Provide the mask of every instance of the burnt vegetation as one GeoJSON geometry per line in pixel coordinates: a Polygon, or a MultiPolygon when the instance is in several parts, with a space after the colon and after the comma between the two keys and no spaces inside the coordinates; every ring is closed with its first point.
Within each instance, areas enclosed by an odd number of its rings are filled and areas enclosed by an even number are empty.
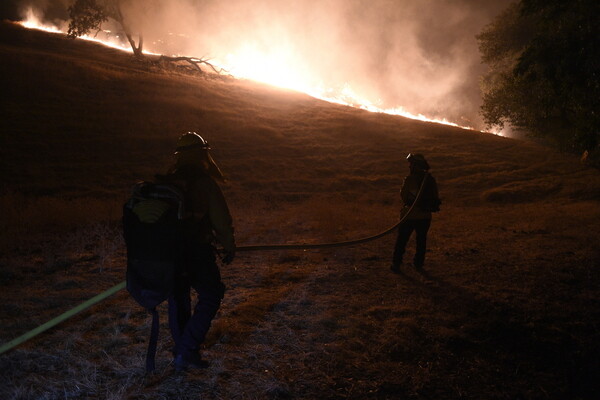
{"type": "Polygon", "coordinates": [[[285,399],[594,399],[600,389],[600,287],[598,238],[600,234],[600,174],[574,157],[536,144],[330,104],[300,94],[214,74],[188,74],[135,61],[132,55],[91,43],[2,23],[0,27],[0,82],[4,90],[0,113],[0,342],[6,342],[124,280],[125,257],[119,222],[121,207],[133,183],[167,169],[176,137],[188,130],[202,132],[229,182],[224,188],[235,220],[238,244],[323,242],[363,237],[393,225],[399,214],[398,196],[408,151],[426,154],[439,185],[444,207],[433,219],[424,274],[407,265],[402,276],[389,272],[393,235],[359,246],[329,250],[240,253],[233,264],[221,269],[228,291],[202,351],[211,364],[207,370],[181,375],[174,373],[164,307],[156,374],[144,376],[144,360],[151,318],[123,291],[0,357],[0,399],[285,399]]]}

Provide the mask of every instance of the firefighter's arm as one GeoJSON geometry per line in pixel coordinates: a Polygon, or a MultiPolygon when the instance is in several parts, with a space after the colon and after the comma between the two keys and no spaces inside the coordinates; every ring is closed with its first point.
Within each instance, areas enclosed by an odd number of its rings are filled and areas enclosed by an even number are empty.
{"type": "Polygon", "coordinates": [[[236,247],[234,234],[233,221],[226,202],[222,192],[218,185],[213,181],[211,181],[210,189],[208,198],[209,202],[209,217],[216,236],[217,241],[222,245],[227,254],[225,258],[231,261],[235,252],[236,247]]]}

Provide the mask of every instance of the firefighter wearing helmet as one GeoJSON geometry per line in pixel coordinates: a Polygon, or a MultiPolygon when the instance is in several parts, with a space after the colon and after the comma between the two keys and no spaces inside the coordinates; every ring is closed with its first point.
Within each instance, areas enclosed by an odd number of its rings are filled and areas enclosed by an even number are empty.
{"type": "Polygon", "coordinates": [[[439,211],[440,202],[436,180],[429,172],[430,166],[423,155],[411,153],[407,157],[409,173],[405,178],[400,192],[403,205],[401,216],[402,221],[399,226],[393,256],[391,270],[395,273],[400,273],[406,246],[413,232],[416,234],[416,248],[413,261],[416,270],[422,270],[425,262],[426,244],[428,231],[431,224],[432,212],[439,211]]]}
{"type": "Polygon", "coordinates": [[[224,249],[223,263],[227,264],[232,263],[236,249],[232,219],[226,201],[217,181],[224,181],[223,174],[209,153],[210,146],[203,137],[194,132],[188,132],[179,137],[176,148],[176,163],[165,175],[158,176],[159,180],[176,185],[184,192],[186,200],[186,216],[184,220],[184,242],[182,248],[182,265],[176,276],[174,293],[169,299],[169,324],[175,345],[174,353],[175,357],[174,363],[177,370],[184,370],[188,368],[205,368],[209,364],[200,357],[199,349],[220,306],[225,290],[216,261],[216,252],[213,243],[218,242],[224,249]],[[192,314],[190,291],[192,287],[197,292],[197,302],[192,314]]]}

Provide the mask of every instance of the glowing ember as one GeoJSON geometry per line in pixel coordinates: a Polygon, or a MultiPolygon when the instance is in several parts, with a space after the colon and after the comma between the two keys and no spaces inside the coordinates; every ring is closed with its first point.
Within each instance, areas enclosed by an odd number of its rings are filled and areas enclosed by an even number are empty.
{"type": "MultiPolygon", "coordinates": [[[[270,49],[268,53],[263,52],[255,46],[248,44],[241,47],[236,54],[230,53],[221,61],[211,62],[225,69],[238,78],[244,78],[302,92],[319,99],[330,102],[362,109],[368,111],[396,115],[423,121],[444,124],[470,130],[474,128],[458,125],[445,119],[433,119],[420,114],[415,115],[407,111],[402,107],[382,109],[353,91],[350,85],[346,84],[339,90],[324,87],[322,83],[315,80],[301,64],[290,48],[278,48],[270,49]]],[[[123,45],[121,39],[109,31],[101,31],[93,37],[87,35],[80,38],[96,42],[124,51],[132,52],[131,48],[123,45]]],[[[65,33],[66,29],[41,22],[31,8],[27,12],[25,20],[19,23],[26,28],[43,30],[48,32],[65,33]]],[[[490,132],[501,136],[502,132],[490,132]]],[[[146,54],[158,54],[145,51],[146,54]]]]}

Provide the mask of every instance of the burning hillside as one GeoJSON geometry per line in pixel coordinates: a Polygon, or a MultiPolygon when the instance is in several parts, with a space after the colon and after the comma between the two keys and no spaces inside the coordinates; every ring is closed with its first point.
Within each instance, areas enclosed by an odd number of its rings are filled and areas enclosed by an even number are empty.
{"type": "Polygon", "coordinates": [[[125,260],[119,220],[122,204],[132,184],[169,168],[176,139],[184,131],[198,131],[204,135],[229,182],[223,187],[234,217],[238,244],[314,242],[350,239],[377,232],[397,221],[400,183],[407,170],[404,159],[409,152],[425,153],[440,187],[442,210],[433,219],[424,274],[407,265],[402,276],[389,272],[393,236],[355,247],[326,250],[241,254],[221,271],[228,290],[202,353],[212,364],[206,370],[181,376],[173,371],[171,343],[164,317],[155,375],[145,377],[143,363],[149,328],[149,318],[124,291],[0,356],[0,398],[382,398],[592,398],[598,391],[599,259],[600,175],[569,155],[556,153],[537,145],[478,132],[327,103],[300,93],[224,76],[200,76],[135,61],[130,54],[96,44],[4,23],[0,25],[0,80],[4,91],[0,111],[0,342],[4,343],[124,280],[125,260]]]}
{"type": "MultiPolygon", "coordinates": [[[[292,7],[282,7],[274,0],[238,0],[231,2],[203,2],[201,6],[190,1],[167,2],[113,1],[98,2],[119,10],[101,24],[102,29],[93,29],[86,38],[121,48],[131,48],[127,42],[134,43],[134,32],[139,32],[145,51],[173,56],[201,56],[233,75],[303,92],[315,97],[372,111],[404,116],[415,119],[484,129],[478,113],[479,102],[478,77],[481,73],[474,36],[478,29],[502,4],[491,4],[472,8],[441,4],[415,8],[410,2],[378,4],[365,10],[364,5],[335,0],[326,5],[307,0],[299,1],[292,7]],[[439,33],[429,31],[432,20],[436,22],[439,33]]],[[[69,26],[66,5],[60,18],[58,3],[54,5],[54,17],[44,15],[48,4],[23,3],[24,27],[66,32],[69,26]]]]}

